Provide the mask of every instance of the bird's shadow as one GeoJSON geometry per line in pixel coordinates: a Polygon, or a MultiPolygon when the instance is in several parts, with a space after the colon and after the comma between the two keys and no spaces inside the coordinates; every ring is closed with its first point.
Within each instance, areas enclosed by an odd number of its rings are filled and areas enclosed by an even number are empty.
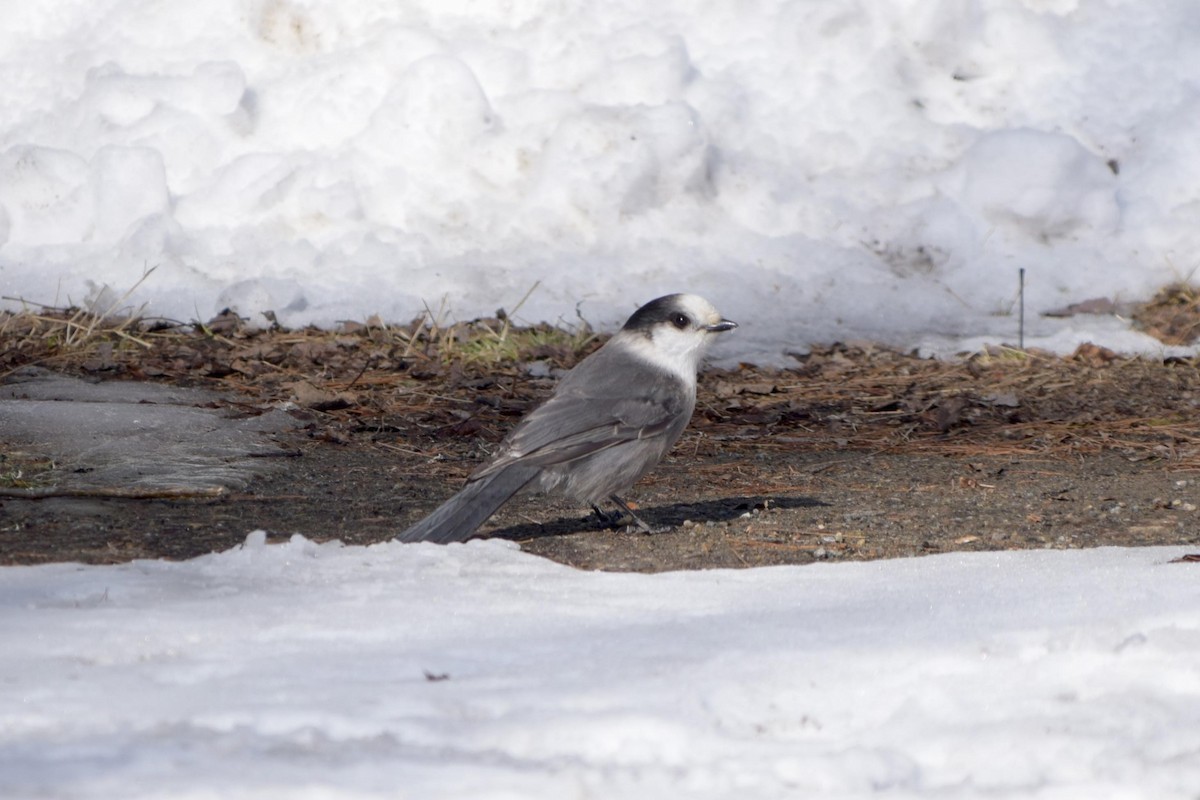
{"type": "MultiPolygon", "coordinates": [[[[676,528],[688,520],[696,523],[729,521],[759,510],[770,508],[790,509],[828,506],[828,503],[806,496],[755,495],[723,498],[695,503],[678,503],[638,508],[637,514],[653,528],[676,528]]],[[[588,531],[609,530],[595,515],[582,516],[570,515],[543,523],[527,523],[494,530],[486,537],[521,541],[588,531]]]]}

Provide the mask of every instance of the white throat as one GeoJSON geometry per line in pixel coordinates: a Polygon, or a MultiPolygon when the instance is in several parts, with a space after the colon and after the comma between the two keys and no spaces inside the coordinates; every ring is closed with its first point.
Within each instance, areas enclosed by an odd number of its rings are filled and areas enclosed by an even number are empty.
{"type": "Polygon", "coordinates": [[[696,384],[697,368],[707,344],[707,335],[693,331],[681,332],[669,329],[659,329],[653,339],[642,334],[620,331],[610,344],[618,344],[639,359],[680,378],[686,386],[694,390],[696,384]]]}

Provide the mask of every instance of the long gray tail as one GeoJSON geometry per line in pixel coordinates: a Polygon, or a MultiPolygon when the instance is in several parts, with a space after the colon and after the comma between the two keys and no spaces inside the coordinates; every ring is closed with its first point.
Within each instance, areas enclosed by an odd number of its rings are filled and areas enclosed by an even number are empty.
{"type": "Polygon", "coordinates": [[[402,542],[428,541],[441,544],[467,540],[481,524],[494,514],[505,502],[529,483],[540,471],[538,467],[513,465],[472,482],[423,519],[400,534],[397,539],[402,542]]]}

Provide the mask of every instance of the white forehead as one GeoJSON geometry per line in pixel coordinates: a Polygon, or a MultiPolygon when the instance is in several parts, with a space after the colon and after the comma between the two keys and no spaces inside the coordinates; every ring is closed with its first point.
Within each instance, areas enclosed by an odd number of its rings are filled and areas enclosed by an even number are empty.
{"type": "Polygon", "coordinates": [[[676,299],[676,303],[680,310],[696,321],[708,324],[714,323],[720,320],[721,316],[715,307],[705,299],[697,295],[691,294],[681,294],[676,299]]]}

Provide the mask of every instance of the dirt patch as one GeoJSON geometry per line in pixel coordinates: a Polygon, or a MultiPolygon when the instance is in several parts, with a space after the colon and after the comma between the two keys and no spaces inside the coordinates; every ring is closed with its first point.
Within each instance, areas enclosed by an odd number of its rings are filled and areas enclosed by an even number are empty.
{"type": "MultiPolygon", "coordinates": [[[[1130,360],[1088,345],[1069,358],[1000,349],[956,362],[934,361],[871,346],[836,345],[798,356],[792,370],[706,370],[693,423],[669,459],[628,494],[646,520],[667,530],[649,535],[602,529],[587,511],[556,498],[526,497],[510,502],[481,532],[519,541],[525,550],[583,568],[651,571],[809,562],[818,559],[867,559],[959,550],[1200,543],[1200,397],[1194,360],[1130,360]]],[[[279,442],[290,469],[256,481],[246,492],[205,499],[29,498],[21,490],[54,486],[54,468],[34,454],[5,451],[0,467],[0,563],[113,562],[152,557],[185,558],[237,545],[253,529],[361,544],[387,540],[452,493],[522,415],[551,392],[556,372],[568,368],[599,343],[589,332],[542,328],[518,334],[501,318],[450,331],[416,321],[410,326],[357,325],[337,332],[171,329],[101,336],[74,350],[55,349],[31,322],[0,362],[7,370],[34,363],[97,379],[140,379],[219,388],[229,414],[253,415],[283,406],[304,423],[303,434],[279,442]]]]}

